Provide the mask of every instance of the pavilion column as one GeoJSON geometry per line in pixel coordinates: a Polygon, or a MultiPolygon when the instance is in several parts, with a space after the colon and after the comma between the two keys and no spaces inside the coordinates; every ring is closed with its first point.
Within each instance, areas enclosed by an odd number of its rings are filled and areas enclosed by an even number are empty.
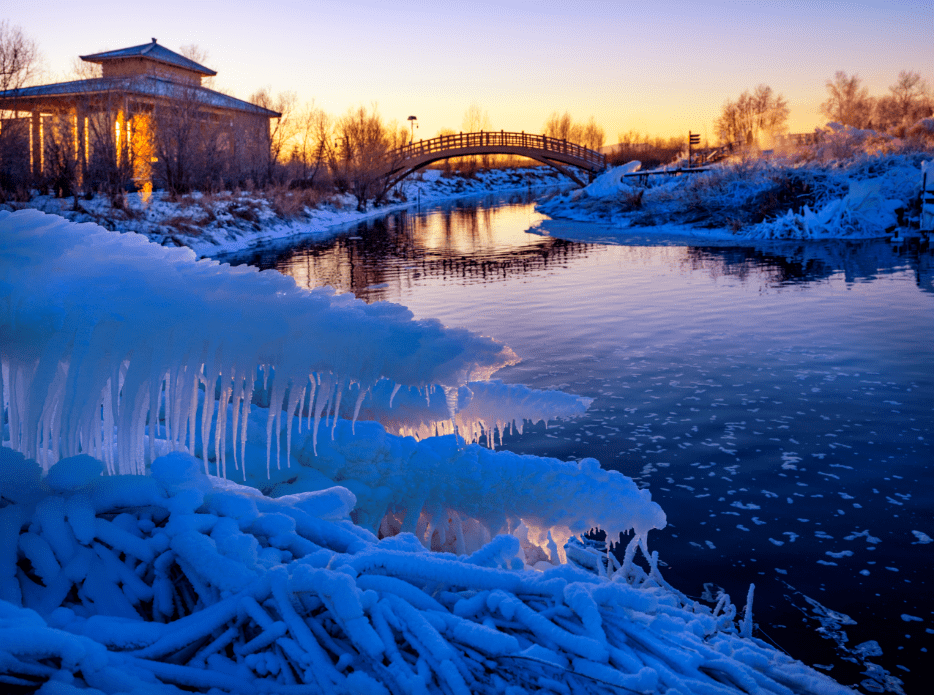
{"type": "Polygon", "coordinates": [[[87,164],[86,127],[85,125],[86,113],[84,106],[79,103],[75,107],[77,149],[76,150],[77,163],[76,170],[76,177],[79,186],[83,185],[83,182],[87,164]]]}
{"type": "Polygon", "coordinates": [[[31,128],[32,174],[37,177],[42,175],[43,141],[41,130],[41,114],[38,110],[31,113],[31,128]]]}

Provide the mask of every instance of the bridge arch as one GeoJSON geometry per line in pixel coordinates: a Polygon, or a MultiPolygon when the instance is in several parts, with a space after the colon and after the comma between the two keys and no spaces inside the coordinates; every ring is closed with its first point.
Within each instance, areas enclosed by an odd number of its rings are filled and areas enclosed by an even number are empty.
{"type": "Polygon", "coordinates": [[[604,155],[579,145],[543,135],[500,131],[496,132],[463,133],[440,136],[432,139],[415,142],[388,153],[387,164],[384,174],[386,183],[385,190],[389,190],[408,176],[435,162],[454,157],[489,154],[506,154],[527,157],[554,168],[581,187],[587,184],[569,169],[574,166],[584,171],[591,178],[606,167],[606,159],[604,155]]]}

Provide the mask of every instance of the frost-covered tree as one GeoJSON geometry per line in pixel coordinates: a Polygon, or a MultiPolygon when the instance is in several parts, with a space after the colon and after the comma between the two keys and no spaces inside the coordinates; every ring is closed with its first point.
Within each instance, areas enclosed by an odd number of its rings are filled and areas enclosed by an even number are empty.
{"type": "Polygon", "coordinates": [[[848,75],[843,71],[837,71],[832,80],[825,82],[829,98],[820,106],[820,111],[826,118],[838,123],[858,128],[864,128],[868,126],[873,116],[874,103],[868,92],[867,87],[863,87],[859,75],[848,75]]]}
{"type": "Polygon", "coordinates": [[[889,94],[877,99],[875,106],[875,126],[881,130],[893,130],[900,134],[920,119],[933,115],[934,104],[932,91],[916,71],[901,71],[897,82],[889,87],[889,94]]]}
{"type": "Polygon", "coordinates": [[[582,129],[582,134],[580,144],[590,149],[597,150],[604,145],[605,135],[603,128],[598,124],[592,115],[582,129]]]}
{"type": "Polygon", "coordinates": [[[742,142],[748,145],[760,145],[764,139],[769,140],[786,130],[789,111],[786,99],[780,94],[775,94],[770,86],[761,84],[752,92],[746,91],[735,101],[729,100],[723,105],[722,112],[715,124],[720,140],[725,143],[742,142]]]}
{"type": "Polygon", "coordinates": [[[605,136],[604,130],[598,125],[593,115],[585,124],[574,122],[568,111],[561,115],[555,111],[546,121],[543,131],[546,136],[578,144],[595,150],[604,144],[605,136]]]}

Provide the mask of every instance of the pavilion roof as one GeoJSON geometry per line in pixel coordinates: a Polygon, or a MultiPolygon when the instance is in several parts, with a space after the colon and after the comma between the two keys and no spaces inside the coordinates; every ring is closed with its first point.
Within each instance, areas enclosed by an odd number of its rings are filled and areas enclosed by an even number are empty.
{"type": "MultiPolygon", "coordinates": [[[[127,78],[95,78],[28,87],[0,92],[0,108],[15,108],[17,102],[24,100],[36,101],[45,98],[59,98],[97,95],[109,92],[114,92],[172,99],[194,99],[208,107],[234,110],[253,113],[273,118],[280,117],[280,113],[256,105],[200,86],[186,85],[149,75],[141,75],[127,78]]],[[[29,110],[24,105],[21,110],[29,110]]]]}
{"type": "Polygon", "coordinates": [[[88,55],[79,57],[86,62],[100,63],[129,58],[143,58],[163,63],[208,76],[215,76],[216,72],[167,48],[159,45],[154,38],[150,43],[88,55]]]}

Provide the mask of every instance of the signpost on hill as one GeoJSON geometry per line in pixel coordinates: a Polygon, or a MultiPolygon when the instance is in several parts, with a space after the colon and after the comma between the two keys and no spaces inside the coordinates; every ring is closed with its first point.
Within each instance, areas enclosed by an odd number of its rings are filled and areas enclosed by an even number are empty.
{"type": "Polygon", "coordinates": [[[687,168],[692,168],[692,162],[691,158],[692,154],[692,145],[700,145],[700,134],[693,134],[690,130],[689,135],[689,151],[687,168]]]}

